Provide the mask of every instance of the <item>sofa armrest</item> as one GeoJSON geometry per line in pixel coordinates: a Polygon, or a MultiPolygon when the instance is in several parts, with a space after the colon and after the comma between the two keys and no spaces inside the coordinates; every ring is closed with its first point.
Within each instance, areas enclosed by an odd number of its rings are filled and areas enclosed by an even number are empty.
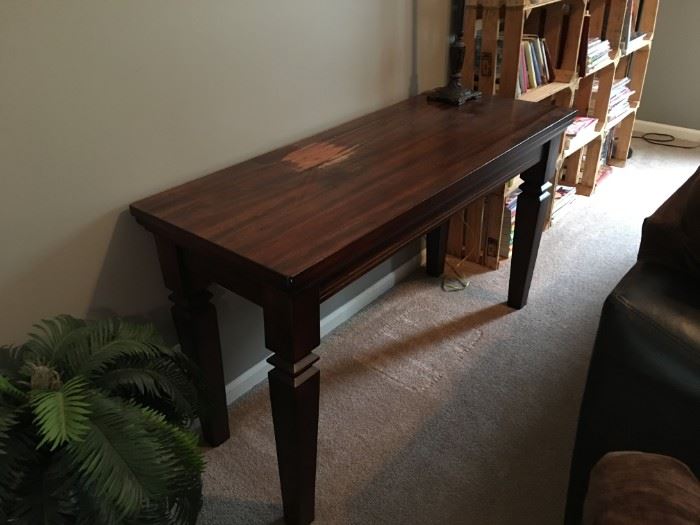
{"type": "Polygon", "coordinates": [[[606,455],[596,464],[591,473],[588,493],[584,506],[583,525],[635,525],[657,523],[667,525],[688,525],[696,523],[700,515],[700,484],[688,467],[681,462],[668,456],[637,452],[614,452],[606,455]]]}
{"type": "Polygon", "coordinates": [[[619,450],[636,450],[672,456],[686,463],[696,474],[700,473],[700,426],[697,421],[700,410],[700,282],[660,264],[639,261],[622,280],[605,301],[582,402],[570,475],[566,517],[566,524],[579,524],[590,471],[599,459],[609,452],[619,450]]]}
{"type": "Polygon", "coordinates": [[[685,183],[648,218],[644,221],[642,229],[642,237],[638,257],[640,261],[654,262],[686,273],[696,279],[700,280],[700,168],[685,183]]]}

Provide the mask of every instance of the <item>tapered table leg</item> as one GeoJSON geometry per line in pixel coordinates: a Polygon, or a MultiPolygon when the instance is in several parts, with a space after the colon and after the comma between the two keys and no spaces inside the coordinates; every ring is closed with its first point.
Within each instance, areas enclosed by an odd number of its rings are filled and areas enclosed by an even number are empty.
{"type": "Polygon", "coordinates": [[[426,238],[426,271],[429,276],[440,277],[444,272],[446,253],[447,240],[449,229],[449,220],[427,233],[426,238]]]}
{"type": "Polygon", "coordinates": [[[320,383],[320,371],[313,365],[319,358],[310,351],[320,343],[319,293],[317,289],[291,296],[280,290],[269,289],[264,292],[265,345],[275,353],[268,361],[275,367],[269,373],[270,394],[285,521],[289,525],[306,525],[314,521],[316,466],[320,383]]]}
{"type": "Polygon", "coordinates": [[[204,385],[201,419],[204,438],[211,446],[216,446],[227,440],[230,436],[221,350],[219,337],[217,312],[210,300],[212,296],[207,289],[208,283],[189,273],[182,260],[175,245],[163,239],[156,237],[159,259],[165,283],[172,292],[170,298],[173,303],[171,311],[179,340],[183,351],[195,361],[206,381],[204,385]]]}
{"type": "Polygon", "coordinates": [[[520,175],[524,182],[520,187],[522,193],[518,196],[515,231],[508,297],[508,305],[518,309],[523,307],[527,302],[531,282],[548,207],[548,201],[551,197],[551,190],[561,138],[557,136],[544,146],[542,158],[538,163],[520,175]]]}

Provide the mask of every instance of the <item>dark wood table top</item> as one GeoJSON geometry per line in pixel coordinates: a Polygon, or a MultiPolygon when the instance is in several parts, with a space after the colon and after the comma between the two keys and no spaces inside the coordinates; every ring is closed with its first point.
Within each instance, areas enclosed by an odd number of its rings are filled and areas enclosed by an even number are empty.
{"type": "MultiPolygon", "coordinates": [[[[415,97],[290,145],[195,180],[134,203],[131,211],[145,227],[174,238],[188,248],[219,256],[266,279],[287,287],[329,278],[335,264],[371,250],[372,240],[395,234],[395,229],[406,223],[406,214],[417,214],[439,200],[444,205],[446,193],[470,191],[476,198],[485,176],[495,177],[493,166],[500,157],[514,149],[540,145],[551,137],[552,128],[561,128],[571,117],[571,110],[495,97],[467,103],[458,109],[427,102],[425,96],[415,97]]],[[[455,210],[444,209],[445,218],[455,210]]]]}

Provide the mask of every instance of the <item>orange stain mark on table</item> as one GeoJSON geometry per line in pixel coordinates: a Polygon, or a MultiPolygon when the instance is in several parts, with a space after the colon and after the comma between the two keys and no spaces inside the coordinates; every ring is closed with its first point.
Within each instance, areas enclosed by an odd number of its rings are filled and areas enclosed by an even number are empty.
{"type": "Polygon", "coordinates": [[[299,171],[303,171],[319,167],[321,168],[333,165],[348,159],[351,156],[358,146],[346,147],[336,145],[329,143],[313,143],[294,151],[285,156],[282,160],[290,163],[299,171]]]}

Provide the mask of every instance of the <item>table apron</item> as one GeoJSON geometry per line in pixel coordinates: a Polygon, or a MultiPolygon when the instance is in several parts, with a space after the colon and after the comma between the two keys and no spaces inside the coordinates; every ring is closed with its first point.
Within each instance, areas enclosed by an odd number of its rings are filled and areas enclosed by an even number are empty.
{"type": "MultiPolygon", "coordinates": [[[[372,241],[366,244],[372,247],[358,252],[353,246],[336,255],[330,264],[334,269],[333,274],[317,281],[300,284],[298,289],[314,286],[320,289],[320,301],[324,301],[393,255],[411,242],[437,227],[471,202],[487,194],[510,179],[543,160],[544,145],[549,141],[523,147],[523,151],[509,152],[487,164],[460,182],[407,213],[384,225],[370,234],[372,241]]],[[[260,306],[264,306],[263,287],[269,285],[250,275],[240,267],[210,253],[204,255],[198,251],[180,247],[182,260],[190,272],[219,285],[236,294],[260,306]]]]}
{"type": "Polygon", "coordinates": [[[437,202],[429,202],[420,209],[411,210],[410,217],[401,217],[382,227],[380,233],[376,235],[378,247],[361,255],[349,256],[335,262],[335,266],[338,270],[333,277],[320,286],[320,295],[321,301],[329,298],[373,268],[380,264],[411,242],[437,227],[457,212],[472,202],[484,196],[514,177],[543,160],[544,148],[543,144],[518,154],[516,158],[512,155],[504,155],[488,164],[465,180],[464,188],[450,188],[449,192],[444,192],[434,198],[437,202]]]}

